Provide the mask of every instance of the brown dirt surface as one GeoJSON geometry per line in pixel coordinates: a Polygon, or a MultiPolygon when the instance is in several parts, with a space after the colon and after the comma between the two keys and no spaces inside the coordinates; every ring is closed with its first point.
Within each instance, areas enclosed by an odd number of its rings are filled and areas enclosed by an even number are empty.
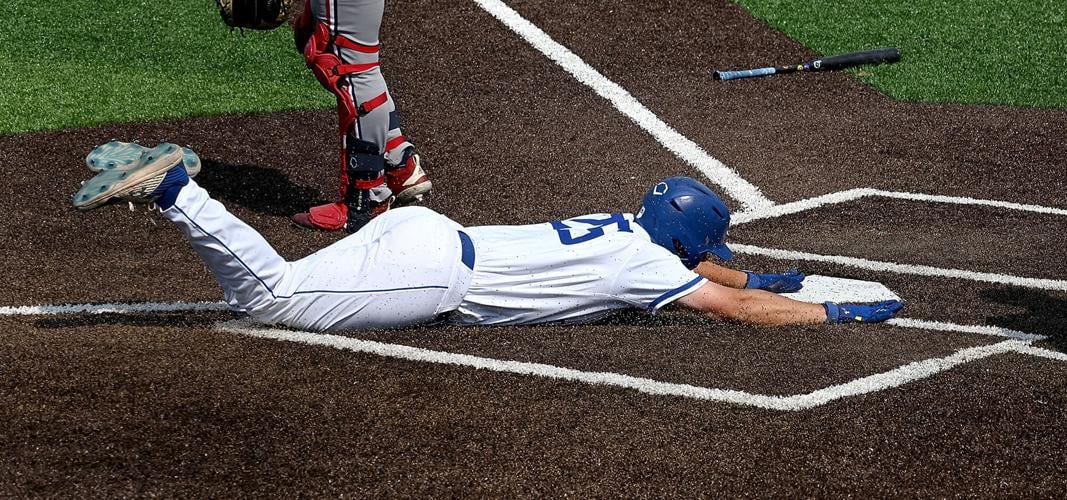
{"type": "MultiPolygon", "coordinates": [[[[996,355],[896,387],[785,412],[559,380],[399,359],[221,332],[229,312],[0,316],[0,496],[114,497],[119,496],[643,496],[1061,496],[1067,485],[1067,362],[1016,353],[996,355]]],[[[715,83],[710,70],[815,55],[724,0],[691,3],[521,0],[511,6],[780,204],[860,186],[1067,208],[1067,110],[897,103],[841,72],[715,83]]],[[[428,205],[465,224],[528,223],[598,211],[633,210],[646,188],[667,175],[699,175],[635,124],[472,2],[409,0],[390,4],[383,29],[383,71],[436,185],[428,205]]],[[[87,176],[81,159],[95,145],[114,139],[190,144],[205,160],[199,182],[289,258],[304,256],[342,236],[295,229],[287,216],[335,195],[337,145],[332,109],[115,125],[0,138],[0,163],[9,174],[0,185],[1,306],[220,300],[219,288],[177,231],[154,213],[111,207],[81,215],[70,207],[70,196],[87,176]]],[[[590,326],[431,328],[351,333],[357,339],[767,395],[803,394],[1004,338],[888,326],[753,328],[672,311],[652,317],[630,312],[590,326]]],[[[1067,280],[1066,217],[1000,209],[867,198],[739,226],[730,240],[764,247],[1053,280],[1067,280]]],[[[797,264],[804,272],[880,281],[908,301],[905,318],[1002,327],[1050,337],[1037,345],[1055,355],[1067,352],[1067,292],[739,255],[737,267],[774,270],[797,264]]]]}

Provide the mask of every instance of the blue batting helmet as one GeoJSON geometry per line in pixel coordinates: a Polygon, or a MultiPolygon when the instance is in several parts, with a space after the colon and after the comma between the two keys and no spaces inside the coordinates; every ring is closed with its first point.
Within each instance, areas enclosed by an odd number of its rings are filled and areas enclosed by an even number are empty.
{"type": "Polygon", "coordinates": [[[649,233],[653,242],[678,255],[686,267],[693,269],[710,253],[724,260],[729,260],[734,256],[724,242],[730,220],[729,210],[720,198],[702,183],[687,177],[670,177],[655,185],[644,197],[642,205],[635,218],[636,222],[649,233]]]}

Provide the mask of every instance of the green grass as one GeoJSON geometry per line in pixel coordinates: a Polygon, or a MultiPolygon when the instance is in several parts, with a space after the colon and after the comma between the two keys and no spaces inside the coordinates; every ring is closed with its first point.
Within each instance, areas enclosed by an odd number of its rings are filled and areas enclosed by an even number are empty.
{"type": "Polygon", "coordinates": [[[0,3],[0,19],[4,19],[0,40],[0,134],[118,122],[226,113],[333,107],[333,98],[321,89],[293,47],[291,32],[286,26],[270,32],[230,32],[222,23],[212,0],[65,0],[54,2],[15,0],[0,3]]]}
{"type": "Polygon", "coordinates": [[[862,78],[895,98],[905,101],[1000,104],[1043,107],[1067,107],[1067,20],[1067,0],[734,0],[755,15],[789,36],[821,54],[827,55],[883,46],[895,46],[901,49],[902,61],[898,64],[852,70],[862,78]]]}
{"type": "MultiPolygon", "coordinates": [[[[56,2],[14,0],[0,3],[0,110],[0,135],[95,124],[228,113],[333,107],[333,97],[321,90],[293,48],[290,30],[285,27],[269,32],[230,32],[221,22],[211,0],[64,0],[56,2]]],[[[894,97],[909,101],[1005,104],[1050,107],[1067,107],[1067,21],[1067,0],[736,0],[762,19],[821,54],[831,54],[881,46],[898,46],[904,54],[900,64],[854,70],[857,75],[894,97]]]]}

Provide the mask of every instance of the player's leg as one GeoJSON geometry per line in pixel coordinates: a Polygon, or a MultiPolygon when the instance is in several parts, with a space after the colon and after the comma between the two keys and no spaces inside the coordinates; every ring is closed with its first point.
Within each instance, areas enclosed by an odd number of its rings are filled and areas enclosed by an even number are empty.
{"type": "MultiPolygon", "coordinates": [[[[376,66],[368,71],[352,73],[349,77],[350,88],[354,101],[361,107],[356,131],[362,139],[377,144],[386,159],[386,173],[387,183],[400,205],[418,201],[430,190],[431,184],[421,166],[419,156],[415,154],[415,147],[403,134],[396,104],[389,92],[380,67],[376,66]],[[378,104],[371,109],[370,103],[378,104]]],[[[336,24],[337,33],[342,37],[340,41],[340,55],[344,63],[359,65],[376,65],[379,61],[378,55],[380,28],[384,7],[384,0],[338,0],[335,5],[338,20],[336,24]]]]}
{"type": "Polygon", "coordinates": [[[461,246],[457,231],[458,225],[437,213],[421,207],[396,210],[377,218],[361,230],[328,247],[295,262],[286,262],[259,233],[229,212],[202,188],[191,181],[178,192],[172,205],[162,210],[163,215],[177,225],[214,275],[232,308],[246,312],[259,321],[318,331],[330,331],[400,327],[425,323],[459,306],[471,273],[462,269],[461,246]]]}
{"type": "Polygon", "coordinates": [[[279,295],[273,317],[263,317],[268,321],[278,321],[319,331],[398,327],[424,323],[458,307],[468,287],[473,265],[473,250],[465,257],[457,224],[424,207],[402,207],[377,217],[358,232],[316,253],[292,263],[292,276],[285,296],[279,295]]]}
{"type": "Polygon", "coordinates": [[[85,183],[74,196],[73,205],[80,210],[92,210],[117,199],[146,203],[155,202],[165,217],[175,222],[183,231],[193,247],[212,271],[224,291],[227,303],[237,311],[253,311],[273,302],[272,288],[283,279],[289,266],[258,233],[231,214],[218,202],[210,198],[206,191],[190,180],[183,162],[183,149],[171,144],[164,143],[154,148],[146,149],[124,169],[103,171],[85,183]]]}
{"type": "MultiPolygon", "coordinates": [[[[366,71],[350,74],[348,78],[350,95],[357,104],[357,116],[352,132],[360,139],[378,145],[379,151],[385,158],[385,179],[398,204],[403,205],[420,201],[430,190],[432,185],[421,165],[421,159],[415,152],[415,147],[402,132],[399,115],[395,102],[389,92],[380,67],[374,67],[366,71]]],[[[367,55],[348,49],[342,49],[342,60],[365,60],[367,55]]]]}
{"type": "Polygon", "coordinates": [[[379,66],[379,34],[384,5],[384,0],[311,0],[310,7],[318,25],[305,49],[309,64],[325,87],[337,95],[339,127],[342,137],[342,159],[341,192],[346,201],[314,207],[307,213],[297,215],[294,219],[298,224],[326,230],[345,228],[352,231],[388,208],[386,186],[401,204],[417,201],[429,190],[431,185],[410,142],[403,136],[395,106],[389,94],[379,66]],[[363,144],[371,144],[384,159],[384,167],[379,172],[366,167],[373,162],[357,161],[350,155],[353,147],[368,151],[363,144]]]}
{"type": "Polygon", "coordinates": [[[259,233],[232,214],[189,178],[182,162],[182,149],[172,144],[164,144],[144,152],[131,168],[101,172],[84,184],[72,200],[76,208],[89,211],[116,199],[158,204],[164,217],[175,223],[218,281],[230,306],[263,321],[319,330],[402,326],[425,322],[460,305],[473,267],[473,249],[464,252],[456,223],[421,206],[399,209],[368,224],[364,230],[294,263],[286,262],[259,233]]]}
{"type": "Polygon", "coordinates": [[[162,215],[179,227],[192,247],[212,273],[223,291],[226,302],[232,309],[253,314],[271,306],[275,299],[275,291],[286,278],[291,267],[259,233],[225,209],[221,203],[211,198],[207,191],[191,181],[176,194],[174,203],[166,207],[160,206],[162,215]]]}

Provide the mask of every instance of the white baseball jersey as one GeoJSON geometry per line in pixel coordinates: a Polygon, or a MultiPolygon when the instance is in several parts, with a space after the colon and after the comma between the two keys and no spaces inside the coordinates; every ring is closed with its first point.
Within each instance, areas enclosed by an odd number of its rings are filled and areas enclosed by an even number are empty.
{"type": "Polygon", "coordinates": [[[458,309],[450,317],[451,322],[461,324],[500,324],[577,323],[595,320],[614,310],[635,307],[653,312],[702,286],[706,280],[685,267],[675,255],[652,242],[646,231],[634,222],[632,214],[591,214],[537,225],[469,227],[464,230],[474,242],[476,261],[469,287],[458,309]]]}
{"type": "Polygon", "coordinates": [[[230,306],[261,321],[321,331],[336,331],[407,326],[431,321],[447,313],[450,321],[460,324],[515,324],[589,321],[617,309],[634,306],[653,311],[700,287],[705,280],[683,266],[676,256],[654,244],[630,214],[599,214],[531,226],[493,226],[466,228],[437,213],[423,207],[404,207],[378,216],[358,232],[298,261],[286,262],[259,233],[226,210],[192,180],[163,215],[177,225],[217,279],[230,306]]]}

